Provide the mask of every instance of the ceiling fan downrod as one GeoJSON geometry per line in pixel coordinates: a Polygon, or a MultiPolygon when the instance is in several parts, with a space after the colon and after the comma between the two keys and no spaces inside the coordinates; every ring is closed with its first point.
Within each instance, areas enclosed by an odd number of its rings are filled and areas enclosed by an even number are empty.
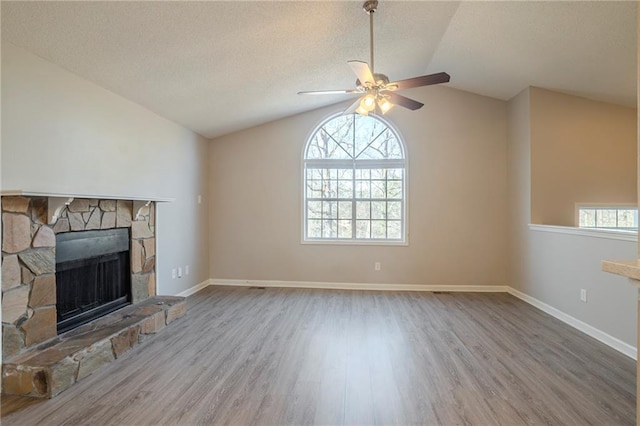
{"type": "Polygon", "coordinates": [[[374,73],[374,38],[373,31],[374,33],[373,22],[373,13],[377,10],[378,2],[377,0],[366,0],[363,5],[363,10],[369,15],[370,29],[370,65],[371,73],[374,73]]]}

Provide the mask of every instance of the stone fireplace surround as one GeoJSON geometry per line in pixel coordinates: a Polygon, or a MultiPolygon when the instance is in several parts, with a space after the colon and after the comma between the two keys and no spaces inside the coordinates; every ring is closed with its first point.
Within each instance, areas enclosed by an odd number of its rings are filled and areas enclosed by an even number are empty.
{"type": "MultiPolygon", "coordinates": [[[[153,333],[186,313],[186,306],[182,298],[166,298],[154,297],[156,293],[155,268],[155,202],[148,201],[102,198],[54,197],[27,195],[2,195],[2,332],[3,388],[5,392],[7,379],[20,382],[22,373],[12,363],[15,359],[32,358],[41,345],[45,349],[60,339],[56,332],[55,235],[59,233],[99,229],[130,228],[131,244],[130,250],[132,303],[146,305],[145,301],[164,306],[160,311],[164,319],[162,324],[158,323],[157,309],[146,307],[146,311],[155,316],[155,327],[145,327],[153,333]]],[[[32,396],[52,397],[58,392],[47,388],[45,392],[30,392],[32,396]]],[[[143,328],[135,328],[142,338],[145,329],[144,315],[138,319],[143,328]]],[[[138,335],[128,322],[128,333],[138,335]]],[[[35,377],[29,377],[34,383],[38,381],[35,377]]],[[[130,347],[138,342],[131,342],[130,347]]]]}

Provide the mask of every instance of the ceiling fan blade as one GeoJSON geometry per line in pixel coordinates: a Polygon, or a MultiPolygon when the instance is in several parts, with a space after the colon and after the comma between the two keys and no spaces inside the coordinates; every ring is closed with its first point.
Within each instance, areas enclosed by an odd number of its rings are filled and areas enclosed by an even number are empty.
{"type": "Polygon", "coordinates": [[[374,77],[370,69],[369,65],[365,62],[353,60],[352,61],[348,61],[348,63],[356,75],[361,84],[365,84],[368,83],[372,85],[375,85],[374,77]]]}
{"type": "Polygon", "coordinates": [[[388,96],[390,101],[394,104],[407,108],[411,110],[416,110],[421,108],[424,104],[398,94],[393,92],[389,92],[384,95],[388,96]]]}
{"type": "Polygon", "coordinates": [[[350,105],[343,113],[343,115],[351,114],[355,112],[358,107],[359,107],[361,100],[359,97],[355,102],[350,105]]]}
{"type": "Polygon", "coordinates": [[[336,90],[314,91],[303,91],[297,93],[300,95],[318,95],[339,94],[358,94],[362,93],[361,91],[349,89],[350,90],[336,90]]]}
{"type": "Polygon", "coordinates": [[[436,84],[445,83],[450,81],[450,76],[444,72],[412,78],[389,83],[386,86],[391,90],[398,90],[411,88],[431,85],[436,84]]]}

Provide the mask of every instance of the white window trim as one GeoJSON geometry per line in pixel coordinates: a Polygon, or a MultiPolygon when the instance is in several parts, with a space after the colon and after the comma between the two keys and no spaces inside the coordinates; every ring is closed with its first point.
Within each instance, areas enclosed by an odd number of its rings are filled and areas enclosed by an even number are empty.
{"type": "MultiPolygon", "coordinates": [[[[385,160],[385,164],[396,161],[401,162],[404,166],[403,192],[404,196],[403,203],[403,240],[378,240],[374,239],[370,240],[356,239],[305,239],[307,222],[306,213],[306,164],[313,164],[321,165],[325,160],[320,159],[316,160],[306,160],[307,147],[310,140],[323,125],[330,120],[343,114],[342,110],[326,115],[307,135],[302,144],[300,168],[301,186],[299,205],[301,208],[301,229],[300,244],[305,245],[323,245],[374,246],[409,246],[409,197],[408,193],[409,185],[409,160],[408,149],[403,137],[399,130],[387,119],[376,115],[376,118],[383,122],[395,135],[400,144],[404,156],[403,160],[385,160]]],[[[358,160],[369,166],[375,166],[378,160],[358,160]]],[[[326,160],[331,161],[333,165],[338,164],[342,160],[326,160]]],[[[353,160],[344,160],[346,163],[353,164],[353,160]]]]}

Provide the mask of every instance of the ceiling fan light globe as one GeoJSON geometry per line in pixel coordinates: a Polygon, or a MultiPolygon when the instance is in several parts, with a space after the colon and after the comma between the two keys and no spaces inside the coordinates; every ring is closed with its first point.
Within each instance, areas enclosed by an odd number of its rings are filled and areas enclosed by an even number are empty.
{"type": "Polygon", "coordinates": [[[383,97],[379,99],[378,104],[380,111],[384,114],[388,112],[394,106],[387,98],[383,97]]]}
{"type": "Polygon", "coordinates": [[[375,108],[376,101],[374,96],[370,94],[368,94],[362,98],[362,100],[359,107],[369,112],[374,110],[375,108]]]}

